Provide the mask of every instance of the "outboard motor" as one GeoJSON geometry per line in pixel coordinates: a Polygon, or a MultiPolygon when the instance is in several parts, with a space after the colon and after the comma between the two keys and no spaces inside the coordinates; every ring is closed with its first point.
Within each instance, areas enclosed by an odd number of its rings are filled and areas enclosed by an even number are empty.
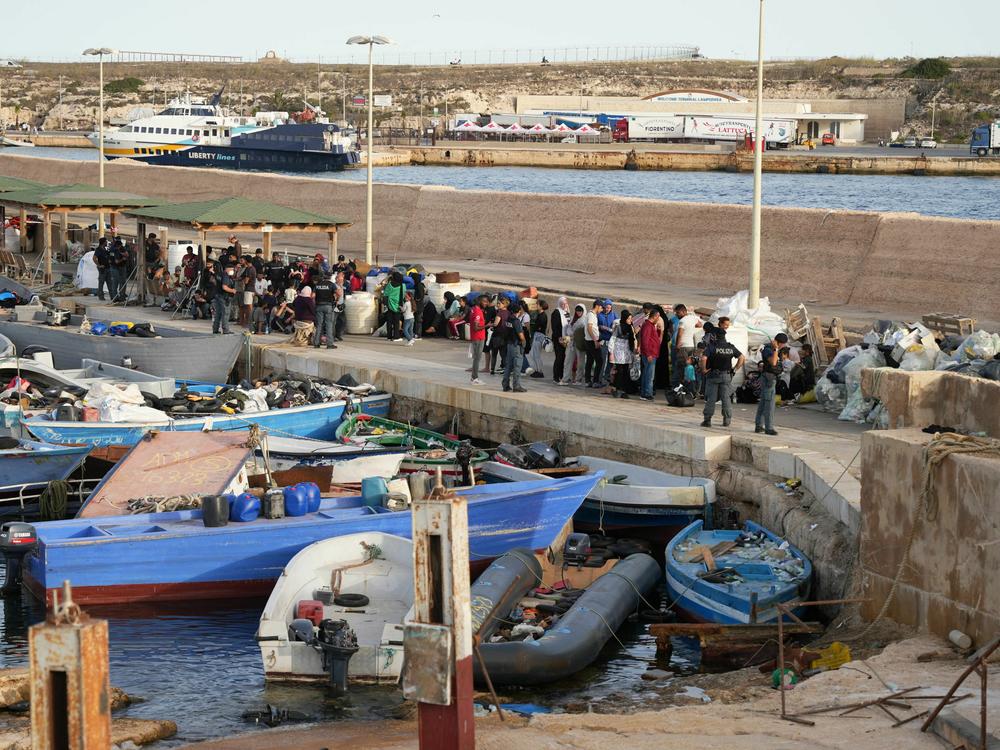
{"type": "Polygon", "coordinates": [[[496,461],[520,468],[527,468],[528,461],[526,452],[520,447],[508,443],[504,443],[499,445],[496,451],[496,461]]]}
{"type": "Polygon", "coordinates": [[[526,450],[528,468],[533,469],[547,469],[556,468],[559,464],[561,459],[559,453],[555,448],[548,444],[543,442],[538,442],[530,444],[526,450]]]}
{"type": "Polygon", "coordinates": [[[475,450],[468,441],[463,441],[456,450],[456,460],[461,468],[462,472],[462,485],[467,487],[474,485],[474,477],[472,476],[471,461],[475,450]]]}
{"type": "Polygon", "coordinates": [[[564,562],[569,565],[581,565],[586,563],[591,553],[591,541],[589,535],[577,532],[569,534],[564,545],[563,556],[564,562]]]}
{"type": "Polygon", "coordinates": [[[49,309],[46,314],[46,324],[50,326],[68,326],[70,319],[71,311],[59,308],[54,309],[49,309]]]}
{"type": "Polygon", "coordinates": [[[6,567],[6,577],[3,587],[0,591],[1,595],[10,595],[18,592],[22,582],[22,568],[24,556],[37,547],[37,535],[33,525],[21,522],[6,522],[0,529],[0,551],[3,555],[6,567]]]}
{"type": "Polygon", "coordinates": [[[335,695],[342,695],[347,692],[348,666],[350,659],[359,649],[356,635],[345,620],[324,619],[320,624],[314,647],[323,654],[324,668],[328,671],[330,678],[330,687],[335,695]]]}

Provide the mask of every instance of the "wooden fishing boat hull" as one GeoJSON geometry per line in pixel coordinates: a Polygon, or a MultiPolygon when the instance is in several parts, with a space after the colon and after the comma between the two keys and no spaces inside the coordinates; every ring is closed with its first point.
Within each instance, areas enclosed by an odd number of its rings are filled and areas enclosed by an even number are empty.
{"type": "MultiPolygon", "coordinates": [[[[246,430],[251,425],[256,425],[270,434],[324,440],[333,437],[348,408],[348,401],[337,401],[234,415],[216,414],[180,419],[166,419],[155,422],[131,423],[77,422],[58,422],[35,417],[22,423],[36,438],[49,442],[65,444],[85,444],[94,446],[135,445],[149,431],[172,431],[189,432],[246,430]]],[[[349,401],[352,409],[371,414],[388,414],[391,397],[389,394],[376,394],[349,401]]]]}
{"type": "MultiPolygon", "coordinates": [[[[696,539],[707,546],[736,539],[741,534],[739,530],[704,531],[701,521],[695,521],[674,538],[666,547],[666,575],[668,595],[687,618],[697,622],[728,624],[743,624],[777,622],[778,614],[775,605],[807,600],[809,595],[812,567],[805,555],[790,545],[788,552],[803,563],[803,574],[789,581],[783,581],[763,569],[769,566],[765,560],[737,564],[735,568],[745,579],[743,584],[718,584],[706,582],[697,575],[705,569],[703,564],[681,562],[675,555],[679,545],[690,539],[696,539]]],[[[753,532],[762,532],[770,539],[778,543],[785,541],[754,522],[747,522],[744,528],[753,532]]],[[[794,613],[798,616],[804,613],[799,608],[794,613]]],[[[726,564],[721,559],[716,561],[721,566],[726,564]]]]}
{"type": "MultiPolygon", "coordinates": [[[[245,342],[241,334],[199,334],[155,325],[158,338],[142,338],[134,335],[120,336],[81,334],[78,329],[82,318],[73,315],[68,326],[48,326],[37,321],[27,322],[0,320],[0,334],[9,339],[20,350],[30,345],[41,345],[52,353],[54,363],[57,368],[77,368],[85,358],[118,364],[127,356],[140,371],[161,377],[225,383],[245,342]]],[[[123,311],[123,317],[127,318],[127,311],[123,311]]]]}
{"type": "MultiPolygon", "coordinates": [[[[364,506],[361,497],[324,498],[319,511],[304,516],[267,519],[210,528],[203,525],[200,510],[37,523],[38,546],[25,559],[24,583],[38,598],[49,599],[67,578],[73,582],[75,600],[84,604],[256,597],[268,594],[289,560],[304,547],[321,540],[349,534],[374,531],[410,538],[412,531],[411,512],[364,506]]],[[[467,499],[470,557],[473,562],[488,561],[518,546],[541,551],[555,540],[601,475],[591,475],[577,478],[482,486],[457,491],[467,499]]]]}
{"type": "Polygon", "coordinates": [[[80,464],[91,451],[91,446],[70,446],[54,445],[21,439],[19,447],[0,451],[0,487],[27,486],[43,485],[53,481],[66,479],[80,464]]]}

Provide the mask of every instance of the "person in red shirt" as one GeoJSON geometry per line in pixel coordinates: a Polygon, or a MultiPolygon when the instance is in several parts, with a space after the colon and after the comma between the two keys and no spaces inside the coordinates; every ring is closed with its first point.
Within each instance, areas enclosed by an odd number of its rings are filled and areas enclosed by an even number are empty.
{"type": "Polygon", "coordinates": [[[484,311],[488,303],[488,298],[483,295],[478,297],[474,305],[471,304],[467,318],[469,327],[470,344],[472,355],[472,367],[471,384],[480,385],[484,382],[479,379],[479,366],[485,344],[487,326],[484,311]]]}
{"type": "Polygon", "coordinates": [[[659,309],[653,308],[649,313],[639,332],[639,345],[642,369],[640,396],[642,400],[653,401],[653,386],[656,368],[656,362],[661,349],[662,337],[662,332],[659,326],[659,309]]]}

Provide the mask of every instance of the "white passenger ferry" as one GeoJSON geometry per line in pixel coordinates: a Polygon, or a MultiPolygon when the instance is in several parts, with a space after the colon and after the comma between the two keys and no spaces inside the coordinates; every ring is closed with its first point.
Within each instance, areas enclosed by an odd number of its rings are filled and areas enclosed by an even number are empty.
{"type": "MultiPolygon", "coordinates": [[[[217,96],[211,102],[187,95],[171,102],[164,110],[153,116],[137,119],[127,125],[104,132],[105,156],[110,159],[127,158],[154,164],[178,166],[207,166],[230,169],[305,172],[339,171],[356,166],[360,160],[353,136],[327,121],[295,122],[285,112],[261,112],[252,117],[236,116],[224,113],[217,96]]],[[[98,133],[88,136],[97,145],[98,133]]]]}

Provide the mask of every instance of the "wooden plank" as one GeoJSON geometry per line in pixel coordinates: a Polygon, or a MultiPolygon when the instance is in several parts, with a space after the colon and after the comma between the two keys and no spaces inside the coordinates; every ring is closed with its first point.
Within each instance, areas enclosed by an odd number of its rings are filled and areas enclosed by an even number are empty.
{"type": "MultiPolygon", "coordinates": [[[[677,559],[684,563],[701,562],[704,558],[705,545],[700,545],[688,551],[683,557],[677,559]]],[[[714,545],[708,550],[712,557],[720,557],[735,547],[738,543],[735,541],[726,541],[720,542],[714,545]]]]}
{"type": "MultiPolygon", "coordinates": [[[[751,624],[728,625],[713,623],[654,623],[649,626],[650,634],[657,637],[698,637],[708,639],[719,639],[728,638],[738,641],[766,640],[777,636],[778,624],[751,624]]],[[[803,625],[785,623],[782,630],[787,634],[810,634],[822,632],[823,626],[816,622],[808,622],[803,625]]]]}

